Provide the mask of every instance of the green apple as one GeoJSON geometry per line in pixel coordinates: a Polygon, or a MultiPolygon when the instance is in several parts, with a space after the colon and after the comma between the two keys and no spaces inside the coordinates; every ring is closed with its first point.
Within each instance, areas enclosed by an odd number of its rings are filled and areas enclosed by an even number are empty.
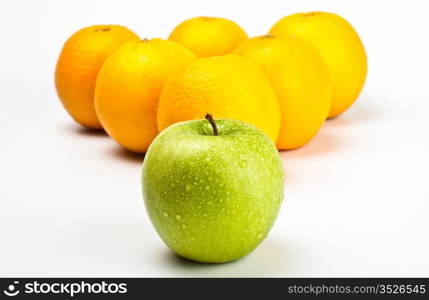
{"type": "Polygon", "coordinates": [[[167,246],[181,256],[191,260],[209,263],[219,263],[232,261],[241,258],[257,247],[266,237],[276,218],[283,198],[284,186],[284,173],[279,155],[271,140],[258,129],[249,124],[237,120],[213,119],[207,114],[207,120],[196,120],[177,123],[162,131],[150,146],[144,160],[142,174],[142,182],[145,205],[150,218],[156,230],[167,246]]]}

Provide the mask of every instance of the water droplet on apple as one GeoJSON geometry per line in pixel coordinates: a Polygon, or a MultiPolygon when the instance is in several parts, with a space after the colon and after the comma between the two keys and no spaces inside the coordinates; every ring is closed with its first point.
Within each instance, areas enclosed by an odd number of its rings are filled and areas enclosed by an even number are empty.
{"type": "Polygon", "coordinates": [[[168,217],[168,213],[164,211],[163,215],[166,217],[168,217]]]}
{"type": "Polygon", "coordinates": [[[205,188],[207,190],[209,190],[210,186],[208,185],[206,185],[205,188]]]}
{"type": "Polygon", "coordinates": [[[181,218],[181,215],[178,214],[175,216],[177,220],[181,220],[182,216],[181,218]]]}
{"type": "Polygon", "coordinates": [[[243,160],[241,160],[239,161],[239,165],[241,168],[245,168],[247,166],[247,162],[243,160]]]}
{"type": "Polygon", "coordinates": [[[186,227],[186,225],[184,224],[182,224],[182,228],[185,229],[186,227]]]}
{"type": "Polygon", "coordinates": [[[189,192],[191,190],[192,186],[190,183],[187,183],[186,186],[186,191],[189,192]]]}

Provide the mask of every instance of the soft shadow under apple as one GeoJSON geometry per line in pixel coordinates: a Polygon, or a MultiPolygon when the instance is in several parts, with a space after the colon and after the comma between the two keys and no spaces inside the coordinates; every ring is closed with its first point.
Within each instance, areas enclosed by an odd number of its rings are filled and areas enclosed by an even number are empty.
{"type": "Polygon", "coordinates": [[[261,244],[257,249],[242,259],[228,263],[218,264],[211,264],[194,262],[181,257],[177,255],[173,252],[167,249],[159,259],[165,261],[171,268],[174,276],[185,277],[261,277],[269,275],[271,276],[275,275],[282,276],[286,274],[279,274],[286,269],[284,265],[286,256],[287,260],[292,259],[287,248],[268,239],[261,244]]]}

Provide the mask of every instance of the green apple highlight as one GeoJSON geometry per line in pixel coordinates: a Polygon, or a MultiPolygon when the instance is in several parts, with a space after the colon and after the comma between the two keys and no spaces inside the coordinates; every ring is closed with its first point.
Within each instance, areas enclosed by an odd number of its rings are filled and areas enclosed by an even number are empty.
{"type": "Polygon", "coordinates": [[[209,263],[220,263],[232,261],[241,258],[256,248],[267,235],[275,220],[283,198],[284,186],[284,173],[279,155],[273,143],[258,129],[249,124],[234,120],[214,120],[207,114],[207,120],[197,120],[177,123],[162,131],[150,146],[143,163],[142,182],[146,209],[155,228],[164,242],[179,255],[191,260],[209,263]]]}

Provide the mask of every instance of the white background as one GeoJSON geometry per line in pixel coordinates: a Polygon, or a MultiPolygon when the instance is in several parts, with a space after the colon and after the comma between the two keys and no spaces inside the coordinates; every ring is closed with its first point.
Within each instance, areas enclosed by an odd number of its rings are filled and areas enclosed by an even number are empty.
{"type": "Polygon", "coordinates": [[[267,1],[123,1],[0,1],[0,276],[360,276],[429,276],[428,116],[429,112],[429,23],[427,1],[267,1]],[[126,152],[105,135],[87,131],[74,124],[62,107],[55,93],[53,77],[56,60],[64,41],[74,32],[82,27],[95,24],[123,24],[144,37],[166,37],[176,24],[187,18],[202,15],[232,18],[252,36],[266,33],[274,22],[289,13],[322,10],[336,12],[350,21],[358,31],[366,47],[369,60],[369,71],[365,88],[355,105],[338,119],[327,122],[315,139],[302,149],[281,153],[287,174],[285,202],[272,232],[257,250],[242,260],[225,265],[203,265],[179,259],[160,240],[148,220],[140,192],[140,172],[142,157],[126,152]]]}

